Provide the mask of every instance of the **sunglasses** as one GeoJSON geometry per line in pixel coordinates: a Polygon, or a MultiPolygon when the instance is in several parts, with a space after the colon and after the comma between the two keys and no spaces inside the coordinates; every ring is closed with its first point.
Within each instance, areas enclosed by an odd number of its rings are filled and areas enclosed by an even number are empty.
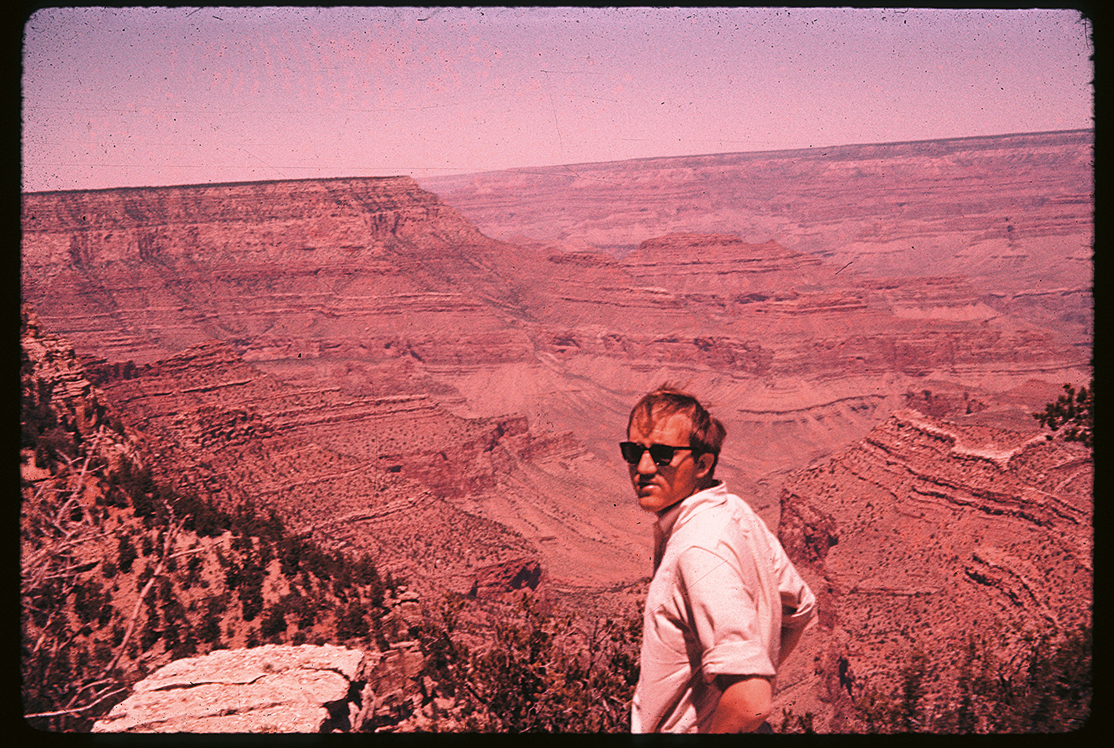
{"type": "Polygon", "coordinates": [[[658,467],[670,465],[676,452],[680,450],[692,451],[694,448],[688,447],[654,444],[647,447],[631,442],[621,442],[619,446],[624,460],[632,465],[638,465],[644,452],[648,450],[653,461],[658,467]]]}

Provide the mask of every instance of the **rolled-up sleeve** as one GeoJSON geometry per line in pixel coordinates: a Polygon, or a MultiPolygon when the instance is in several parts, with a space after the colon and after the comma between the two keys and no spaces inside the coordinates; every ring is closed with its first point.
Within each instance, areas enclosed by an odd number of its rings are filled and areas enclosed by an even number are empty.
{"type": "Polygon", "coordinates": [[[782,607],[782,629],[803,630],[813,623],[817,615],[817,602],[814,594],[797,571],[782,549],[779,546],[776,571],[782,607]]]}
{"type": "Polygon", "coordinates": [[[704,680],[709,682],[720,674],[769,676],[776,675],[757,602],[752,591],[759,588],[757,579],[746,579],[746,572],[713,552],[702,547],[690,547],[678,558],[678,568],[680,579],[691,615],[691,621],[701,654],[700,661],[704,680]]]}

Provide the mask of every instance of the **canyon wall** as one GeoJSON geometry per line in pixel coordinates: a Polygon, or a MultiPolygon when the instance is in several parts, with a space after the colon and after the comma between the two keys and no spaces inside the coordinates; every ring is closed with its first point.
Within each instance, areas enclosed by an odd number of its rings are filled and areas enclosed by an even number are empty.
{"type": "Polygon", "coordinates": [[[904,409],[831,458],[793,476],[783,488],[780,538],[819,598],[820,624],[805,640],[782,695],[799,714],[811,710],[833,733],[849,729],[856,703],[870,688],[897,694],[912,652],[922,651],[938,676],[927,689],[930,710],[953,714],[959,702],[960,662],[969,636],[984,637],[1001,663],[1032,653],[1028,636],[1046,627],[1062,633],[1091,623],[1093,599],[1093,497],[1094,465],[1091,450],[1078,444],[1049,440],[1034,427],[1022,432],[976,425],[966,418],[948,422],[904,409]]]}
{"type": "MultiPolygon", "coordinates": [[[[865,437],[789,478],[781,492],[780,539],[818,595],[821,619],[780,675],[776,707],[811,716],[813,728],[825,733],[857,729],[855,702],[875,689],[897,693],[912,652],[928,652],[935,677],[924,693],[931,710],[954,714],[968,636],[986,638],[1001,663],[1024,657],[1041,626],[1064,632],[1091,621],[1092,581],[1093,458],[1089,448],[1053,439],[1034,424],[1015,431],[981,423],[990,405],[959,388],[922,391],[865,437]]],[[[29,315],[23,345],[26,372],[36,375],[58,410],[62,427],[84,435],[115,472],[123,455],[160,466],[183,493],[196,491],[223,503],[247,499],[261,509],[279,509],[297,535],[311,534],[351,553],[371,552],[382,570],[412,578],[414,589],[383,600],[378,630],[396,620],[404,632],[448,590],[485,600],[510,598],[527,589],[545,601],[552,592],[549,574],[530,543],[499,525],[458,510],[421,482],[424,459],[407,462],[404,451],[390,454],[390,465],[353,459],[308,440],[318,413],[336,412],[343,423],[385,417],[392,402],[405,402],[390,433],[423,430],[423,412],[437,409],[415,397],[330,403],[330,391],[310,392],[283,384],[246,364],[221,342],[198,346],[154,365],[118,366],[87,361],[85,369],[104,390],[85,378],[72,348],[49,334],[29,315]]],[[[417,694],[421,658],[413,641],[396,641],[342,663],[301,656],[316,647],[257,647],[180,660],[182,637],[218,638],[226,631],[233,647],[271,630],[272,614],[256,630],[248,625],[247,606],[233,638],[233,610],[218,624],[213,616],[224,565],[238,543],[226,532],[207,540],[187,532],[175,544],[181,554],[203,559],[191,588],[187,566],[159,593],[167,627],[148,615],[147,625],[167,640],[161,652],[132,653],[136,664],[175,662],[144,681],[93,729],[109,731],[307,731],[355,729],[362,720],[381,719],[392,725],[411,712],[410,729],[422,729],[425,699],[417,694]],[[190,622],[171,623],[172,605],[188,606],[190,622]]],[[[112,558],[125,565],[116,541],[130,534],[110,510],[108,520],[75,545],[81,557],[60,564],[89,578],[114,577],[112,597],[99,616],[110,622],[135,605],[137,568],[121,581],[112,558]]],[[[547,454],[575,458],[575,444],[535,440],[513,423],[453,418],[441,413],[433,421],[450,423],[477,452],[535,457],[547,454]]],[[[591,564],[614,547],[566,547],[597,596],[636,606],[645,587],[624,585],[601,592],[591,564]]],[[[53,471],[36,457],[23,463],[25,523],[34,513],[53,471]]],[[[88,481],[81,515],[119,504],[105,486],[88,481]]],[[[278,631],[306,638],[295,607],[278,631]]],[[[282,610],[281,585],[268,580],[266,607],[282,610]]],[[[82,627],[79,637],[107,636],[117,626],[82,627]]],[[[45,552],[24,547],[25,574],[45,552]]],[[[589,597],[573,595],[582,613],[598,609],[589,597]]],[[[88,621],[90,604],[77,594],[78,615],[88,621]]],[[[540,516],[548,505],[518,497],[540,516]]],[[[514,495],[513,481],[503,478],[497,492],[514,495]]],[[[275,572],[290,559],[284,553],[267,565],[275,572]]],[[[501,470],[514,479],[515,463],[507,459],[501,470]]],[[[571,577],[570,568],[553,564],[560,576],[571,577]]]]}
{"type": "Polygon", "coordinates": [[[864,683],[892,681],[901,654],[915,641],[953,650],[963,630],[1084,620],[1090,596],[1091,458],[1071,445],[1046,441],[1030,414],[1058,396],[1061,384],[1091,377],[1091,132],[1079,132],[775,153],[661,159],[427,180],[396,178],[314,180],[24,194],[21,293],[48,332],[68,338],[103,397],[142,443],[146,462],[180,490],[278,511],[290,527],[334,549],[369,553],[384,571],[398,573],[428,602],[451,590],[484,598],[524,587],[576,601],[584,613],[612,613],[637,601],[639,584],[651,571],[651,518],[637,510],[617,448],[631,403],[666,379],[689,385],[725,423],[729,432],[718,472],[780,535],[821,597],[822,621],[784,676],[778,705],[815,713],[827,730],[844,727],[864,683]]]}
{"type": "MultiPolygon", "coordinates": [[[[50,330],[65,335],[88,357],[149,367],[135,380],[120,379],[107,388],[160,431],[183,476],[203,475],[192,455],[209,450],[229,495],[251,489],[259,502],[275,500],[289,484],[320,498],[280,502],[303,514],[327,501],[343,518],[394,479],[415,481],[398,495],[429,495],[516,533],[541,554],[557,585],[570,589],[630,581],[646,571],[647,524],[634,506],[616,450],[631,402],[664,379],[687,382],[707,399],[729,427],[722,473],[774,525],[782,476],[863,435],[918,391],[956,386],[992,404],[981,415],[1005,423],[1027,420],[1044,390],[1088,376],[1089,350],[1069,334],[1005,315],[971,279],[958,275],[870,276],[835,255],[801,251],[767,239],[754,244],[736,233],[669,233],[645,238],[618,258],[599,252],[531,248],[487,238],[458,211],[407,178],[317,180],[28,194],[23,197],[22,293],[50,330]],[[234,471],[237,443],[279,445],[251,470],[234,471]],[[1029,380],[1044,382],[1030,398],[1000,399],[1029,380]],[[343,463],[326,469],[311,449],[327,450],[343,463]],[[600,567],[584,570],[585,551],[600,567]]],[[[626,161],[609,169],[641,174],[642,191],[625,199],[655,201],[671,170],[655,176],[626,161]]],[[[1004,143],[995,152],[1014,147],[1022,164],[1033,162],[1024,143],[1004,143]]],[[[937,157],[925,157],[920,166],[931,177],[937,157]]],[[[939,180],[921,175],[932,191],[939,180]]]]}
{"type": "Polygon", "coordinates": [[[993,308],[1063,329],[1071,342],[1089,346],[1091,318],[1090,288],[1093,233],[1094,132],[1089,130],[886,144],[822,147],[785,151],[722,154],[543,167],[420,179],[421,184],[461,211],[487,235],[526,245],[603,250],[621,257],[651,237],[677,232],[734,233],[752,242],[776,241],[781,246],[824,258],[848,272],[890,276],[962,275],[993,308]]]}

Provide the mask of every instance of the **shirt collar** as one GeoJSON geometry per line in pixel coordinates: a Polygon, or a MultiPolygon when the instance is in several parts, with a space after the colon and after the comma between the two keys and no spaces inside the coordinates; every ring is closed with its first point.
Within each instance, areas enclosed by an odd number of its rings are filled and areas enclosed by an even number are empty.
{"type": "Polygon", "coordinates": [[[659,514],[654,526],[655,546],[655,570],[659,564],[667,542],[677,527],[684,524],[689,518],[706,507],[722,503],[726,499],[727,491],[725,483],[717,480],[713,486],[693,494],[679,501],[659,514]]]}

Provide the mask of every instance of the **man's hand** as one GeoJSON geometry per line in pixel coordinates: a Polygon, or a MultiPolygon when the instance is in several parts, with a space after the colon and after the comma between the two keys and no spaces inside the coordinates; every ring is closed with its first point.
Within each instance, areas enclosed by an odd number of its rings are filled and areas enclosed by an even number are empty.
{"type": "Polygon", "coordinates": [[[717,684],[723,691],[710,726],[710,731],[716,733],[729,733],[752,732],[758,729],[769,716],[772,708],[772,685],[769,678],[762,676],[722,675],[717,677],[717,684]]]}

